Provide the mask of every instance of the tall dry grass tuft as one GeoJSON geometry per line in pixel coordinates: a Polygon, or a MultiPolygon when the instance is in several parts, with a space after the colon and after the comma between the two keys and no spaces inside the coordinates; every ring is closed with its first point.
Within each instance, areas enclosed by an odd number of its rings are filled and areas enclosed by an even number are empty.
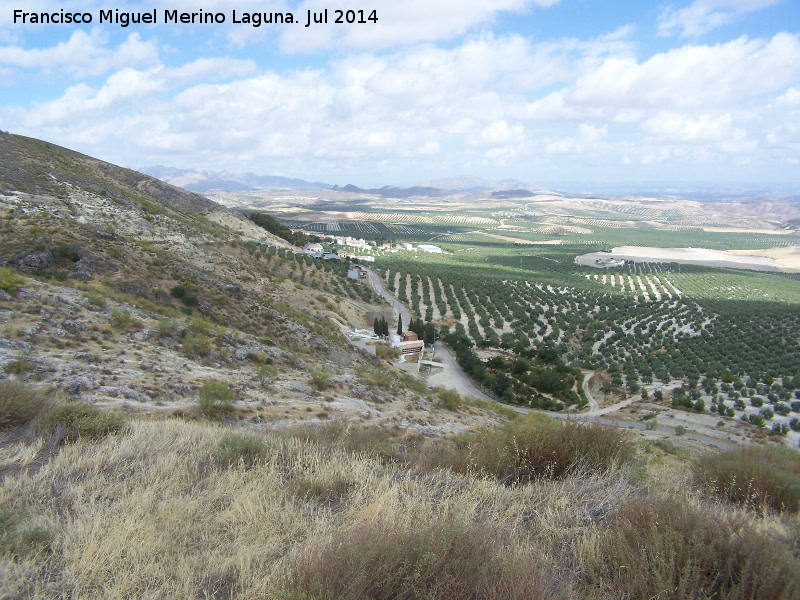
{"type": "Polygon", "coordinates": [[[301,556],[294,567],[285,598],[313,598],[319,600],[392,600],[401,598],[408,600],[501,600],[566,598],[561,585],[553,573],[548,574],[534,558],[511,548],[508,537],[499,530],[486,525],[472,525],[453,518],[432,522],[423,522],[408,526],[383,517],[336,531],[327,542],[314,547],[301,556]]]}
{"type": "Polygon", "coordinates": [[[84,402],[57,404],[39,416],[33,424],[33,428],[36,432],[49,436],[57,443],[74,441],[80,438],[97,439],[117,433],[123,429],[127,420],[124,415],[116,412],[101,411],[84,402]]]}
{"type": "Polygon", "coordinates": [[[406,461],[410,458],[407,451],[409,442],[415,441],[404,438],[404,445],[406,451],[403,451],[397,435],[380,426],[375,426],[355,424],[343,418],[336,418],[323,425],[314,427],[300,426],[286,430],[287,435],[299,439],[330,447],[339,448],[349,453],[355,453],[378,459],[386,463],[406,461]]]}
{"type": "Polygon", "coordinates": [[[720,504],[703,504],[689,497],[665,496],[642,496],[622,506],[606,530],[599,533],[595,543],[585,545],[581,561],[586,581],[586,591],[605,597],[630,598],[745,600],[760,598],[774,600],[797,598],[800,593],[800,563],[787,546],[758,531],[754,520],[745,513],[720,504]]]}
{"type": "Polygon", "coordinates": [[[800,512],[800,461],[795,450],[780,446],[750,446],[719,453],[710,453],[699,457],[692,465],[692,480],[694,484],[728,501],[760,510],[767,508],[795,513],[800,512]]]}
{"type": "Polygon", "coordinates": [[[0,430],[26,424],[35,418],[44,408],[48,394],[43,390],[20,382],[8,380],[0,380],[0,430]]]}
{"type": "Polygon", "coordinates": [[[634,464],[636,455],[634,443],[628,432],[620,429],[568,421],[559,421],[536,415],[520,421],[508,422],[501,427],[486,429],[476,433],[460,436],[452,452],[442,454],[443,465],[462,473],[476,473],[495,478],[506,484],[529,482],[540,478],[558,479],[577,472],[607,472],[617,467],[634,464]]]}

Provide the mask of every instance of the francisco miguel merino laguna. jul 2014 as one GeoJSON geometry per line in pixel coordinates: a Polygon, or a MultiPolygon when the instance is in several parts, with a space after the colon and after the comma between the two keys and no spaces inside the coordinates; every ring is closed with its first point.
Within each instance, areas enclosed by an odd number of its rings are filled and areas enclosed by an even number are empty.
{"type": "MultiPolygon", "coordinates": [[[[53,12],[27,12],[15,8],[12,22],[24,24],[89,24],[93,22],[93,15],[89,12],[71,12],[63,9],[53,12]]],[[[147,12],[127,12],[117,9],[99,10],[99,24],[111,23],[126,27],[132,24],[159,24],[157,9],[147,12]]],[[[182,12],[167,9],[163,11],[163,24],[222,24],[227,22],[226,15],[221,12],[206,12],[201,9],[197,12],[182,12]]],[[[237,14],[233,9],[231,22],[235,24],[248,24],[254,27],[259,27],[264,24],[302,23],[290,12],[245,12],[237,14]]],[[[378,23],[377,10],[341,10],[337,9],[332,11],[331,23],[340,24],[355,24],[378,23]]],[[[329,9],[318,12],[308,11],[304,26],[308,27],[312,24],[329,24],[329,9]]]]}

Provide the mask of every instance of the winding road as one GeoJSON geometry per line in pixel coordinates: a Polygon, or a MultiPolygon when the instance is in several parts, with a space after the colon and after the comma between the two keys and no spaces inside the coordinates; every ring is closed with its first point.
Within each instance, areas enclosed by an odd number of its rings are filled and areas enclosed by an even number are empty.
{"type": "MultiPolygon", "coordinates": [[[[457,363],[451,351],[440,344],[435,344],[435,354],[442,358],[450,377],[444,386],[454,389],[463,395],[468,395],[481,400],[497,402],[521,414],[536,412],[555,418],[574,420],[643,431],[647,429],[646,424],[639,422],[619,421],[601,417],[612,413],[634,402],[634,398],[601,409],[590,393],[588,384],[590,372],[585,373],[583,388],[590,402],[590,411],[586,413],[571,413],[544,411],[499,402],[478,389],[470,378],[457,363]]],[[[376,292],[387,301],[402,318],[406,327],[411,321],[409,310],[385,289],[381,278],[369,268],[365,268],[376,292]]],[[[684,432],[685,438],[697,441],[725,450],[733,447],[720,441],[684,432]]],[[[666,427],[658,427],[657,431],[670,435],[678,435],[674,429],[666,427]]]]}
{"type": "Polygon", "coordinates": [[[394,309],[397,315],[401,315],[405,330],[410,323],[411,319],[410,314],[406,307],[402,304],[384,288],[381,277],[370,269],[365,267],[365,270],[368,274],[374,288],[377,293],[386,300],[394,309]]]}

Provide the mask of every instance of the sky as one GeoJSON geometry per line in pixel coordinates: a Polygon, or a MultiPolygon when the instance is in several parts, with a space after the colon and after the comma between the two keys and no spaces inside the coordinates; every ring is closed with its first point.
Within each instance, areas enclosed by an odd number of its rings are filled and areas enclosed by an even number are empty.
{"type": "Polygon", "coordinates": [[[411,185],[437,178],[471,174],[493,181],[512,177],[528,182],[699,182],[800,187],[800,3],[795,0],[689,0],[661,3],[605,0],[279,0],[272,2],[257,0],[0,0],[0,129],[47,140],[123,166],[141,168],[152,165],[286,176],[345,185],[411,185]],[[37,24],[13,15],[14,11],[86,13],[92,22],[37,24]],[[156,24],[101,22],[101,13],[156,13],[156,24]],[[200,13],[222,16],[224,23],[165,23],[165,13],[200,13]],[[289,12],[297,23],[247,24],[245,14],[289,12]],[[334,23],[337,8],[365,18],[363,23],[334,23]],[[307,15],[328,9],[328,23],[306,25],[307,15]]]}

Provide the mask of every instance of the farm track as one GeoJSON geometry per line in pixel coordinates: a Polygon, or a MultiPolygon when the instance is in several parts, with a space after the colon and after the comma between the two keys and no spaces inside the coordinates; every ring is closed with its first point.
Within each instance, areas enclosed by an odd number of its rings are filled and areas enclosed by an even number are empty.
{"type": "MultiPolygon", "coordinates": [[[[470,378],[457,363],[451,351],[438,342],[435,347],[439,356],[443,358],[446,368],[450,371],[451,379],[450,385],[444,386],[483,401],[496,402],[521,414],[539,413],[553,418],[578,420],[578,421],[641,431],[646,430],[646,424],[638,422],[618,421],[605,417],[633,403],[633,398],[602,409],[596,404],[588,390],[589,377],[584,377],[583,388],[590,400],[590,411],[586,413],[569,413],[545,411],[508,404],[499,401],[479,390],[470,378]]],[[[379,276],[367,267],[368,274],[376,292],[385,299],[403,319],[405,323],[410,323],[411,316],[407,308],[385,289],[379,276]]],[[[683,437],[725,450],[732,447],[720,441],[684,432],[683,437]]],[[[654,431],[677,437],[679,434],[673,428],[659,427],[654,431]]]]}

